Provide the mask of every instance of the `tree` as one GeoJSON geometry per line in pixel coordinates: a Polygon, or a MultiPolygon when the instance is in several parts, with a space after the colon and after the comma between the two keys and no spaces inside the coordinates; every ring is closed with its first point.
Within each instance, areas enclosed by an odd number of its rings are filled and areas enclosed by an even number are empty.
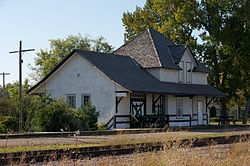
{"type": "MultiPolygon", "coordinates": [[[[173,0],[147,0],[145,6],[142,8],[137,8],[135,12],[131,13],[130,12],[124,13],[123,22],[129,40],[147,28],[153,28],[163,33],[167,37],[177,43],[192,45],[197,57],[208,65],[212,73],[209,80],[209,83],[215,86],[226,94],[229,100],[236,95],[242,83],[243,74],[235,75],[235,71],[241,73],[242,67],[239,66],[244,62],[240,62],[245,54],[241,54],[240,47],[239,45],[247,41],[243,38],[239,38],[243,35],[248,35],[245,31],[245,23],[243,15],[242,10],[249,11],[245,5],[250,3],[244,0],[225,0],[221,1],[213,0],[195,0],[187,1],[181,0],[177,1],[173,0]],[[202,41],[197,44],[197,38],[193,35],[197,32],[202,41]]],[[[227,100],[221,97],[220,101],[222,106],[222,115],[226,115],[227,106],[226,104],[227,100]]]]}
{"type": "Polygon", "coordinates": [[[36,81],[39,80],[49,73],[48,72],[66,56],[74,49],[86,50],[90,50],[100,52],[110,52],[114,49],[113,48],[102,36],[95,39],[91,39],[88,35],[81,36],[83,35],[80,34],[76,35],[69,35],[67,38],[63,39],[55,39],[49,40],[50,49],[41,49],[37,52],[37,56],[35,59],[35,66],[30,68],[34,71],[31,73],[31,77],[36,81]]]}
{"type": "Polygon", "coordinates": [[[89,130],[97,130],[97,125],[99,114],[99,112],[97,112],[95,107],[89,102],[85,104],[86,105],[82,107],[77,110],[77,117],[80,119],[82,128],[80,129],[89,130]]]}
{"type": "Polygon", "coordinates": [[[134,12],[128,12],[124,13],[122,19],[125,29],[128,40],[132,39],[141,32],[147,28],[151,28],[157,30],[173,41],[177,43],[187,44],[193,47],[196,47],[196,40],[193,34],[195,29],[199,29],[199,25],[198,8],[197,9],[198,3],[196,0],[188,0],[190,1],[182,0],[177,0],[179,1],[173,0],[147,0],[145,5],[143,8],[137,7],[134,12]]]}

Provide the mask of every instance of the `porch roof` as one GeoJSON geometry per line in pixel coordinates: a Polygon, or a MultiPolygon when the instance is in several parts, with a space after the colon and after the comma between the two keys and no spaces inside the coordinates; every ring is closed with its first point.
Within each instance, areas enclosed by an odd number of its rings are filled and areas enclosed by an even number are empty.
{"type": "Polygon", "coordinates": [[[208,85],[192,84],[173,83],[169,82],[160,82],[160,85],[154,86],[156,87],[150,86],[147,91],[146,89],[141,91],[134,90],[134,92],[154,93],[158,93],[175,95],[180,96],[200,96],[219,97],[225,97],[225,94],[218,90],[214,87],[208,85]]]}

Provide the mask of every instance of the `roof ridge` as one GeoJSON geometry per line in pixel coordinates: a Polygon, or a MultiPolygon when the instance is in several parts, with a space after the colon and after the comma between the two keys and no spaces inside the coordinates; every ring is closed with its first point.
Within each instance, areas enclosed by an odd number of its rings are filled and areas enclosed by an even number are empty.
{"type": "MultiPolygon", "coordinates": [[[[132,40],[126,42],[119,47],[115,50],[111,53],[113,53],[117,51],[121,48],[127,45],[133,41],[138,37],[142,35],[146,30],[141,31],[137,36],[136,34],[135,38],[134,36],[132,40]]],[[[124,56],[124,55],[123,54],[123,56],[124,56]]]]}
{"type": "Polygon", "coordinates": [[[99,52],[87,50],[85,50],[73,49],[77,51],[75,52],[82,53],[87,52],[91,53],[100,54],[105,54],[109,56],[114,56],[122,58],[128,58],[131,56],[126,56],[118,54],[112,53],[114,52],[111,53],[99,52]]]}
{"type": "Polygon", "coordinates": [[[175,65],[175,63],[174,59],[169,49],[169,46],[167,46],[167,49],[170,55],[172,61],[175,65]]]}
{"type": "Polygon", "coordinates": [[[162,67],[162,64],[160,59],[159,56],[157,49],[156,49],[154,41],[152,35],[149,28],[148,30],[147,28],[147,32],[149,33],[150,41],[151,39],[151,44],[155,52],[156,53],[157,59],[161,67],[162,67]]]}

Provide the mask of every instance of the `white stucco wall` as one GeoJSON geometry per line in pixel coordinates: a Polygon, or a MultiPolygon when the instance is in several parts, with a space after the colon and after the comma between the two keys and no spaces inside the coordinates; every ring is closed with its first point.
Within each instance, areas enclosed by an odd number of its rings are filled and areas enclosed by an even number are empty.
{"type": "MultiPolygon", "coordinates": [[[[150,69],[147,69],[148,72],[161,81],[166,82],[171,82],[178,83],[179,81],[178,74],[178,70],[169,69],[161,68],[154,68],[150,69]]],[[[195,61],[189,49],[186,49],[180,61],[182,61],[184,62],[184,66],[183,70],[184,74],[184,82],[182,83],[187,83],[186,65],[187,62],[191,62],[192,64],[192,70],[196,65],[195,61]]],[[[207,84],[207,78],[208,74],[206,73],[196,72],[192,72],[191,83],[189,84],[207,84]]]]}
{"type": "Polygon", "coordinates": [[[206,73],[196,72],[192,72],[192,83],[195,84],[200,84],[207,85],[207,80],[208,74],[206,73]]]}
{"type": "Polygon", "coordinates": [[[178,70],[167,69],[163,68],[157,68],[153,69],[147,69],[148,72],[153,75],[153,76],[161,81],[166,82],[173,82],[178,83],[178,70]]]}
{"type": "Polygon", "coordinates": [[[130,92],[129,94],[128,92],[127,97],[122,98],[122,99],[118,105],[118,112],[115,114],[120,115],[129,115],[130,113],[130,92]]]}
{"type": "MultiPolygon", "coordinates": [[[[203,103],[203,114],[206,114],[206,104],[205,97],[201,96],[196,96],[191,99],[188,97],[183,97],[183,114],[190,115],[193,120],[196,120],[191,122],[191,125],[197,125],[197,114],[198,114],[197,109],[197,103],[198,101],[202,101],[203,103]],[[195,116],[193,116],[191,115],[196,114],[195,116]],[[193,100],[193,102],[191,101],[193,100]],[[193,111],[193,114],[192,113],[193,111]]],[[[168,114],[171,115],[176,115],[176,97],[171,95],[168,95],[168,114]]],[[[172,122],[171,121],[170,126],[189,126],[189,123],[187,122],[172,122]]],[[[190,119],[188,117],[184,117],[179,119],[175,117],[171,117],[170,120],[186,120],[190,119]]],[[[206,117],[204,115],[203,125],[206,125],[207,123],[206,117]]]]}
{"type": "MultiPolygon", "coordinates": [[[[46,89],[46,91],[51,97],[55,99],[62,98],[66,99],[66,94],[76,94],[76,106],[79,107],[81,106],[81,94],[87,93],[91,95],[91,100],[92,104],[96,107],[96,110],[100,112],[99,121],[106,123],[115,113],[115,98],[116,91],[126,90],[126,89],[115,83],[100,71],[92,64],[88,61],[77,54],[75,54],[58,70],[40,87],[36,89],[46,89]]],[[[128,102],[125,100],[123,100],[120,106],[125,105],[123,102],[128,102]]]]}

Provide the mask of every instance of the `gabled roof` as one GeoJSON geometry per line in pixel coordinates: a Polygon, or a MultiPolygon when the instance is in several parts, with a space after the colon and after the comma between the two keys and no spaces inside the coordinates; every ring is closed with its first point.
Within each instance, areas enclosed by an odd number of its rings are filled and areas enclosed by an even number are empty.
{"type": "Polygon", "coordinates": [[[193,72],[197,72],[210,73],[210,70],[202,63],[198,61],[196,61],[198,65],[196,65],[198,66],[193,69],[193,72]]]}
{"type": "MultiPolygon", "coordinates": [[[[144,68],[163,68],[174,69],[179,70],[178,64],[180,61],[185,51],[188,47],[183,45],[179,45],[174,43],[165,37],[164,35],[157,31],[151,29],[147,29],[140,34],[132,40],[129,42],[123,45],[114,52],[116,54],[131,56],[144,68]]],[[[207,72],[208,70],[203,64],[203,67],[199,68],[202,70],[197,70],[197,72],[207,72]]]]}
{"type": "Polygon", "coordinates": [[[180,61],[186,49],[186,46],[182,45],[171,45],[173,46],[169,46],[169,48],[171,55],[172,56],[175,63],[176,64],[178,64],[180,61]]]}
{"type": "Polygon", "coordinates": [[[102,72],[112,80],[124,87],[130,91],[134,92],[153,93],[163,93],[177,95],[189,95],[212,96],[219,96],[223,98],[224,94],[216,89],[207,85],[200,85],[186,84],[172,83],[162,82],[160,81],[144,70],[142,68],[134,59],[128,56],[124,56],[112,54],[87,51],[74,50],[66,57],[45,77],[27,92],[30,93],[43,83],[59,69],[71,56],[75,55],[75,53],[87,60],[95,66],[102,72]]]}

